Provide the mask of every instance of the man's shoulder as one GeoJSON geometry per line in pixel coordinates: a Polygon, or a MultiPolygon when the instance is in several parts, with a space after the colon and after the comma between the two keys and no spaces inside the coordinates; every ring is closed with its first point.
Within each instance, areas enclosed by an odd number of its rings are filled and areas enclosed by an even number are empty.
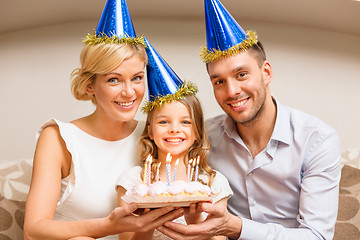
{"type": "Polygon", "coordinates": [[[290,120],[293,125],[296,125],[303,128],[314,128],[321,129],[324,131],[334,131],[334,129],[328,124],[322,120],[315,116],[311,114],[298,109],[292,108],[288,108],[290,113],[290,120]]]}
{"type": "Polygon", "coordinates": [[[224,127],[224,123],[227,117],[227,115],[226,114],[222,114],[220,115],[206,119],[205,123],[205,127],[207,134],[210,137],[208,138],[212,138],[212,136],[219,136],[220,132],[221,132],[224,130],[223,125],[224,127]]]}
{"type": "Polygon", "coordinates": [[[209,118],[205,120],[205,126],[207,130],[208,131],[212,129],[213,128],[217,128],[222,125],[223,125],[225,120],[227,117],[227,115],[226,114],[222,114],[214,117],[209,118]]]}

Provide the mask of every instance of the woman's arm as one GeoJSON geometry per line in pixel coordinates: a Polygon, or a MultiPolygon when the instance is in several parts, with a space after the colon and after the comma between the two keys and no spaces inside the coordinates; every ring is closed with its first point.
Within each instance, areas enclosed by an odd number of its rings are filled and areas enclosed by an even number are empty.
{"type": "Polygon", "coordinates": [[[44,129],[40,137],[35,151],[33,172],[30,189],[27,200],[26,205],[24,228],[24,238],[28,240],[37,239],[69,239],[79,237],[90,237],[97,238],[129,231],[137,232],[145,231],[151,228],[161,225],[166,221],[170,221],[178,216],[181,212],[180,210],[171,212],[174,209],[170,207],[153,211],[138,218],[130,214],[137,209],[136,204],[132,204],[119,208],[114,209],[110,215],[104,218],[83,220],[84,221],[57,221],[53,219],[60,193],[61,183],[61,179],[67,176],[70,172],[71,156],[67,149],[57,126],[51,126],[44,129]]]}
{"type": "Polygon", "coordinates": [[[98,237],[107,235],[108,232],[105,219],[97,219],[73,222],[67,221],[54,221],[53,218],[56,208],[60,192],[61,184],[61,179],[65,177],[69,174],[71,161],[71,155],[68,151],[57,126],[51,126],[44,129],[39,138],[35,152],[34,158],[33,171],[30,189],[26,203],[26,207],[24,229],[24,235],[26,239],[66,239],[78,236],[91,236],[98,237]]]}

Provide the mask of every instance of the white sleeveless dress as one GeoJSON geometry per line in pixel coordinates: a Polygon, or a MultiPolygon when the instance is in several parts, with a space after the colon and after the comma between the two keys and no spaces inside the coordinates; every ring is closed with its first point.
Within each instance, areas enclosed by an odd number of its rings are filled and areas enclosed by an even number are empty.
{"type": "MultiPolygon", "coordinates": [[[[116,141],[107,141],[93,137],[71,123],[66,123],[53,119],[51,119],[43,125],[39,131],[38,137],[42,130],[51,125],[58,125],[59,127],[61,136],[65,142],[68,150],[72,156],[70,175],[62,180],[60,196],[54,217],[55,220],[71,221],[98,218],[107,217],[117,206],[117,201],[116,182],[119,176],[127,170],[137,165],[137,142],[144,128],[144,122],[138,122],[137,126],[131,135],[124,139],[116,141]]],[[[118,235],[114,235],[100,239],[118,239],[118,235]]]]}

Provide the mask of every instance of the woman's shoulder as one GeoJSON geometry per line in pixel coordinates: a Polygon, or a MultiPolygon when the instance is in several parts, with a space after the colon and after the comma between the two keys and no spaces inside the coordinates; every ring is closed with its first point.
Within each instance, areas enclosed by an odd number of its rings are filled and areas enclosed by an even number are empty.
{"type": "Polygon", "coordinates": [[[56,118],[53,118],[48,120],[44,123],[43,123],[39,129],[36,134],[36,139],[37,141],[40,137],[40,135],[45,136],[51,136],[60,135],[59,126],[60,121],[55,119],[56,118]]]}

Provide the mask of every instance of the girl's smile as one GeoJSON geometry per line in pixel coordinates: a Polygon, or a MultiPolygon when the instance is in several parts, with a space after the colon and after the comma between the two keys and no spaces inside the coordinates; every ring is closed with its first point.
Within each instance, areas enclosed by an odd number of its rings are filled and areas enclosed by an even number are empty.
{"type": "Polygon", "coordinates": [[[165,159],[166,154],[170,152],[174,160],[178,158],[183,159],[188,150],[193,144],[196,138],[192,121],[188,108],[181,102],[176,101],[174,102],[168,103],[163,106],[159,109],[154,110],[153,120],[149,126],[149,137],[154,141],[158,148],[159,159],[165,159]]]}

